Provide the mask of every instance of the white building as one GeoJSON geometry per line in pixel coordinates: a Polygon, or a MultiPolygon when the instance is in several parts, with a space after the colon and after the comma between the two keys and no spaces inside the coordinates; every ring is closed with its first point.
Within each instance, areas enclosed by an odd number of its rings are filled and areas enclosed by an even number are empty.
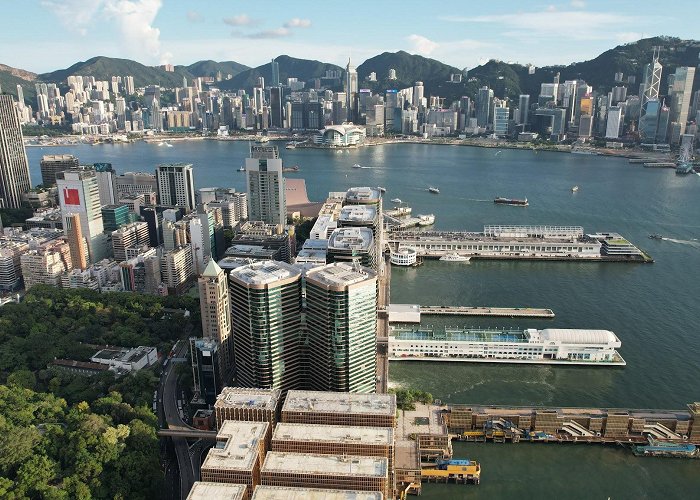
{"type": "Polygon", "coordinates": [[[389,336],[389,360],[400,360],[491,362],[554,364],[620,365],[627,364],[616,350],[621,346],[620,340],[613,332],[606,330],[563,329],[489,330],[472,329],[462,330],[447,329],[443,332],[436,332],[432,330],[392,327],[389,336]]]}
{"type": "Polygon", "coordinates": [[[192,211],[195,207],[195,193],[192,164],[178,163],[176,164],[164,164],[156,167],[156,178],[158,189],[158,203],[162,205],[182,207],[188,213],[192,211]]]}
{"type": "Polygon", "coordinates": [[[319,144],[338,147],[363,145],[366,135],[366,128],[350,124],[344,124],[340,125],[332,125],[320,130],[317,134],[312,137],[315,144],[319,144]]]}
{"type": "Polygon", "coordinates": [[[56,179],[61,210],[63,217],[63,228],[69,227],[65,220],[72,214],[78,214],[80,219],[80,228],[83,236],[87,242],[89,256],[91,262],[96,262],[106,257],[109,253],[107,236],[103,232],[103,223],[98,183],[95,170],[91,169],[76,169],[58,173],[56,179]]]}
{"type": "Polygon", "coordinates": [[[104,364],[108,365],[112,371],[136,371],[151,365],[158,360],[157,351],[155,347],[140,346],[135,348],[109,348],[100,350],[90,358],[92,362],[104,364]]]}
{"type": "Polygon", "coordinates": [[[248,198],[248,219],[252,221],[262,221],[268,224],[286,224],[286,206],[285,185],[282,162],[276,146],[254,145],[251,149],[251,156],[245,160],[248,198]]]}

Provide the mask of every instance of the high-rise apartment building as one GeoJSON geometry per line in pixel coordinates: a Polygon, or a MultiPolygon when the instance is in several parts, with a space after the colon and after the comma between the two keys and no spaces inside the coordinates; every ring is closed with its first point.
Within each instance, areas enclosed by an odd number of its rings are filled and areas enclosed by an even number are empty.
{"type": "Polygon", "coordinates": [[[111,232],[114,257],[117,262],[121,262],[127,260],[127,249],[134,246],[148,245],[150,241],[148,229],[148,224],[145,222],[134,222],[121,227],[111,232]]]}
{"type": "Polygon", "coordinates": [[[67,170],[79,168],[79,159],[73,155],[65,154],[61,155],[47,155],[43,156],[40,162],[40,166],[43,185],[49,187],[56,184],[56,174],[67,170]]]}
{"type": "Polygon", "coordinates": [[[44,243],[37,248],[21,255],[21,266],[25,289],[28,290],[35,284],[44,284],[56,287],[60,287],[62,275],[72,270],[72,265],[69,244],[64,239],[58,239],[44,243]]]}
{"type": "Polygon", "coordinates": [[[156,178],[158,189],[158,204],[169,206],[177,206],[182,208],[188,213],[192,211],[195,207],[195,193],[192,164],[180,163],[176,164],[164,164],[156,167],[156,178]]]}
{"type": "Polygon", "coordinates": [[[109,253],[107,237],[103,232],[103,223],[98,183],[95,170],[87,168],[81,169],[68,170],[57,174],[57,182],[60,205],[64,220],[64,227],[68,236],[68,229],[67,219],[72,214],[78,214],[80,218],[80,226],[82,235],[87,241],[89,260],[94,263],[106,257],[109,253]]]}
{"type": "Polygon", "coordinates": [[[117,199],[116,177],[116,173],[112,167],[112,163],[95,163],[93,166],[95,170],[97,179],[100,199],[100,203],[102,206],[114,204],[117,199]]]}
{"type": "Polygon", "coordinates": [[[370,393],[375,391],[377,311],[377,274],[370,269],[339,263],[310,270],[306,275],[306,319],[308,335],[308,383],[314,390],[327,391],[370,393]]]}
{"type": "Polygon", "coordinates": [[[8,94],[0,94],[0,208],[20,208],[22,194],[31,189],[31,183],[28,162],[23,142],[23,136],[20,122],[17,114],[12,96],[8,94]]]}
{"type": "Polygon", "coordinates": [[[219,371],[225,381],[229,379],[229,374],[233,366],[233,348],[231,340],[231,305],[226,275],[222,269],[218,266],[215,260],[211,258],[198,281],[202,326],[202,337],[215,340],[219,346],[219,371]]]}
{"type": "Polygon", "coordinates": [[[276,146],[253,145],[251,149],[250,158],[246,158],[246,169],[248,200],[248,219],[254,221],[261,221],[271,224],[286,224],[286,210],[285,185],[282,162],[276,146]]]}
{"type": "Polygon", "coordinates": [[[237,384],[245,387],[278,388],[283,391],[298,388],[300,383],[301,317],[301,274],[296,267],[281,262],[264,261],[250,264],[232,271],[229,276],[229,282],[233,328],[233,347],[236,366],[237,384]]]}
{"type": "Polygon", "coordinates": [[[163,282],[168,289],[170,293],[180,293],[186,286],[194,274],[191,247],[189,245],[167,251],[163,253],[160,260],[161,274],[163,282]]]}

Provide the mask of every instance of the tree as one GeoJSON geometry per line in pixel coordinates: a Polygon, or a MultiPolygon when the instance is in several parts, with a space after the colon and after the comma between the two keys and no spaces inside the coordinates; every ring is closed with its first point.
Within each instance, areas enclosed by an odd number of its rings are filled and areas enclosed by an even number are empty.
{"type": "Polygon", "coordinates": [[[13,371],[9,376],[7,380],[8,384],[12,384],[28,389],[33,389],[36,385],[36,377],[32,371],[24,369],[13,371]]]}

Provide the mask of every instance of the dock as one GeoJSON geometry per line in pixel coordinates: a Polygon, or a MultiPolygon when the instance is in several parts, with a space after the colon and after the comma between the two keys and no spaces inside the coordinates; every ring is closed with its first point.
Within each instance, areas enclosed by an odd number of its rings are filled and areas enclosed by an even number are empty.
{"type": "Polygon", "coordinates": [[[550,319],[555,317],[555,313],[551,309],[541,308],[519,308],[497,307],[465,306],[428,306],[420,305],[420,314],[431,315],[470,316],[482,316],[505,317],[514,318],[518,317],[533,318],[545,318],[550,319]]]}
{"type": "Polygon", "coordinates": [[[676,163],[672,162],[647,162],[643,164],[644,168],[676,168],[676,163]]]}

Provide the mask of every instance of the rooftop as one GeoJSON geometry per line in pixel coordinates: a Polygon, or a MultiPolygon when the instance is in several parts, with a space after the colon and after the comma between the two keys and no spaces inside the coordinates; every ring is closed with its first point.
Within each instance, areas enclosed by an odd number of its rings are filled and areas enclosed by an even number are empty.
{"type": "Polygon", "coordinates": [[[229,277],[230,280],[236,280],[248,285],[272,285],[283,280],[290,280],[300,276],[300,272],[292,265],[282,262],[267,260],[269,261],[255,262],[232,271],[229,277]]]}
{"type": "Polygon", "coordinates": [[[374,223],[376,218],[377,212],[376,206],[370,205],[347,205],[342,208],[338,219],[340,222],[361,223],[374,223]]]}
{"type": "Polygon", "coordinates": [[[254,245],[236,244],[230,246],[226,251],[225,255],[230,256],[234,256],[240,258],[264,259],[269,260],[277,253],[277,249],[273,248],[268,248],[262,245],[254,245]]]}
{"type": "Polygon", "coordinates": [[[378,492],[373,492],[349,490],[306,488],[272,486],[258,485],[255,490],[251,500],[382,500],[382,494],[378,492]]]}
{"type": "Polygon", "coordinates": [[[317,413],[367,414],[385,415],[394,416],[396,411],[396,399],[394,394],[375,394],[341,393],[314,391],[305,391],[293,390],[288,392],[282,411],[317,413]]]}
{"type": "Polygon", "coordinates": [[[328,248],[338,250],[369,250],[374,242],[373,234],[371,228],[361,227],[347,227],[334,230],[329,239],[328,248]]]}
{"type": "Polygon", "coordinates": [[[381,197],[381,193],[378,188],[368,187],[352,187],[346,191],[346,201],[357,204],[373,204],[378,203],[381,197]]]}
{"type": "Polygon", "coordinates": [[[228,500],[240,500],[245,497],[246,485],[211,482],[204,482],[196,481],[193,485],[186,500],[209,500],[213,499],[228,500]]]}
{"type": "Polygon", "coordinates": [[[286,472],[295,474],[314,475],[325,475],[359,477],[388,477],[388,460],[384,458],[373,457],[325,455],[320,454],[286,453],[272,451],[267,453],[261,472],[286,472]]]}
{"type": "Polygon", "coordinates": [[[382,427],[347,426],[339,425],[321,425],[290,423],[279,423],[273,433],[272,440],[285,440],[340,443],[352,443],[366,445],[393,445],[394,433],[393,428],[382,427]]]}
{"type": "Polygon", "coordinates": [[[255,408],[275,411],[280,397],[280,389],[257,389],[234,387],[224,387],[222,391],[217,397],[215,408],[255,408]]]}
{"type": "Polygon", "coordinates": [[[312,282],[325,288],[340,288],[356,284],[375,279],[377,275],[371,269],[360,267],[355,268],[351,265],[346,263],[334,263],[308,271],[306,275],[306,280],[312,282]]]}
{"type": "Polygon", "coordinates": [[[231,470],[251,470],[260,451],[259,442],[264,439],[269,425],[267,422],[254,422],[225,420],[218,432],[216,447],[209,450],[208,454],[202,464],[202,469],[231,470]]]}
{"type": "Polygon", "coordinates": [[[218,262],[219,267],[224,270],[228,270],[229,271],[252,263],[254,261],[249,258],[237,257],[225,257],[218,262]]]}

